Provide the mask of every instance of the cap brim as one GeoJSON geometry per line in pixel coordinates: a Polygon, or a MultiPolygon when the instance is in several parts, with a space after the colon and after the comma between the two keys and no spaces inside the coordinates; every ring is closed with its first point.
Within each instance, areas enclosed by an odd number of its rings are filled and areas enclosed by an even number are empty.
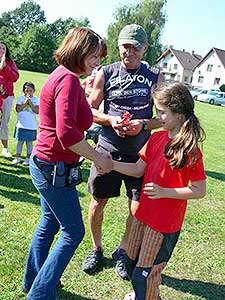
{"type": "Polygon", "coordinates": [[[118,46],[121,46],[125,44],[130,44],[134,46],[135,48],[140,49],[144,47],[144,44],[141,43],[135,40],[127,39],[122,39],[118,40],[118,46]]]}

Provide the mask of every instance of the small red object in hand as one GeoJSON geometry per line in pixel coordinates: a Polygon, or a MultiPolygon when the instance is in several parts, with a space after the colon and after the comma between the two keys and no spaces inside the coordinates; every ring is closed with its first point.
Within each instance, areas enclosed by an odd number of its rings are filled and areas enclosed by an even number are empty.
{"type": "Polygon", "coordinates": [[[129,125],[129,122],[133,115],[131,115],[128,111],[124,111],[123,116],[123,118],[121,122],[119,123],[125,126],[129,125]]]}

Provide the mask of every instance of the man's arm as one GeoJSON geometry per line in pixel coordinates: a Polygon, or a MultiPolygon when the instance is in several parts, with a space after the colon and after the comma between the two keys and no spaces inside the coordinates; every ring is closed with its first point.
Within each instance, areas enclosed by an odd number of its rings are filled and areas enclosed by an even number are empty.
{"type": "Polygon", "coordinates": [[[125,135],[124,129],[122,124],[120,124],[121,120],[122,120],[120,116],[110,116],[100,111],[99,110],[100,105],[102,102],[104,98],[104,84],[105,80],[103,70],[100,70],[97,75],[94,82],[93,88],[88,100],[89,103],[91,108],[94,120],[94,122],[100,125],[106,126],[110,126],[114,129],[118,136],[122,137],[126,136],[125,135]]]}

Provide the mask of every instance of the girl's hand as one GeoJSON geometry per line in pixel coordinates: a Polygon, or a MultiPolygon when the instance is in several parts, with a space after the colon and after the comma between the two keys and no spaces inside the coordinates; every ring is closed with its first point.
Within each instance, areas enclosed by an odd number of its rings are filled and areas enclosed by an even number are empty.
{"type": "Polygon", "coordinates": [[[138,119],[133,119],[135,120],[131,120],[130,119],[129,124],[126,129],[127,129],[126,131],[126,135],[131,136],[135,136],[140,133],[143,127],[143,121],[138,119]]]}
{"type": "Polygon", "coordinates": [[[147,182],[144,186],[143,190],[144,194],[148,196],[148,198],[153,199],[157,199],[165,197],[163,195],[164,188],[152,182],[148,183],[147,182]]]}

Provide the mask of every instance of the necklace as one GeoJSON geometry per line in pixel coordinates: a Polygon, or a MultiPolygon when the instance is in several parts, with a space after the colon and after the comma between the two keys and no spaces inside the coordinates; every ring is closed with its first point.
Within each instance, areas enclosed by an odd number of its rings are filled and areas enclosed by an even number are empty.
{"type": "Polygon", "coordinates": [[[136,75],[139,71],[141,67],[141,62],[140,64],[136,71],[132,74],[127,75],[123,81],[121,77],[122,69],[122,64],[120,64],[119,72],[118,76],[119,82],[119,89],[124,90],[128,88],[132,83],[133,81],[131,77],[130,78],[128,81],[128,83],[126,79],[129,77],[128,76],[131,75],[129,76],[133,75],[132,76],[136,75]]]}

